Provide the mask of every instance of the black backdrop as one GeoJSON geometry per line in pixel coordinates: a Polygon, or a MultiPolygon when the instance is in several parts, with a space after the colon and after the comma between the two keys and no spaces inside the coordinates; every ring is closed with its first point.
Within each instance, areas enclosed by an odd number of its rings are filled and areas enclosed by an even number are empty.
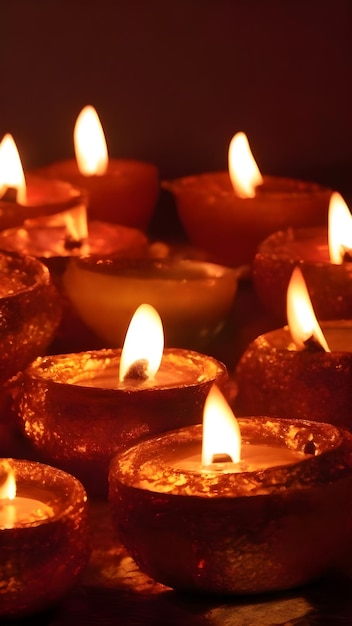
{"type": "Polygon", "coordinates": [[[352,191],[352,126],[351,122],[352,66],[352,3],[347,0],[0,0],[0,133],[12,132],[19,147],[25,170],[73,154],[72,131],[77,114],[86,103],[96,106],[105,130],[111,155],[148,160],[158,164],[162,176],[170,177],[226,167],[228,143],[236,130],[245,130],[262,172],[314,179],[348,192],[352,191]]]}

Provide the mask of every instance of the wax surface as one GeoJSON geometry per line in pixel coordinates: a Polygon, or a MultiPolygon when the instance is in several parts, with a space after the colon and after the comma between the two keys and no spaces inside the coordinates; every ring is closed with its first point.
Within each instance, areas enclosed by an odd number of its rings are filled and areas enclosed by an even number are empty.
{"type": "Polygon", "coordinates": [[[148,242],[146,237],[140,230],[119,225],[96,221],[88,223],[88,238],[79,246],[75,247],[67,246],[67,230],[65,226],[45,226],[42,222],[34,220],[27,221],[22,227],[9,229],[0,233],[0,247],[6,250],[10,250],[41,258],[78,256],[84,254],[122,254],[127,256],[141,254],[145,251],[148,242]]]}
{"type": "Polygon", "coordinates": [[[228,473],[247,472],[296,463],[308,457],[309,456],[295,450],[291,450],[284,446],[260,444],[243,444],[241,452],[241,460],[239,463],[223,462],[215,462],[208,466],[201,466],[201,453],[199,444],[192,444],[192,448],[191,453],[184,457],[175,452],[175,460],[168,459],[174,469],[186,471],[193,471],[206,472],[211,471],[228,473]]]}
{"type": "Polygon", "coordinates": [[[195,384],[205,379],[209,372],[208,360],[206,356],[202,358],[193,358],[187,354],[187,351],[177,351],[179,352],[164,354],[160,367],[154,378],[146,380],[128,379],[122,382],[118,381],[119,371],[119,358],[105,363],[96,363],[96,370],[93,366],[85,371],[71,377],[68,382],[82,386],[109,389],[140,389],[166,387],[191,384],[195,384]]]}
{"type": "Polygon", "coordinates": [[[17,496],[13,499],[4,499],[0,500],[0,528],[11,528],[28,524],[38,521],[42,521],[53,516],[53,509],[43,502],[36,499],[17,496]]]}

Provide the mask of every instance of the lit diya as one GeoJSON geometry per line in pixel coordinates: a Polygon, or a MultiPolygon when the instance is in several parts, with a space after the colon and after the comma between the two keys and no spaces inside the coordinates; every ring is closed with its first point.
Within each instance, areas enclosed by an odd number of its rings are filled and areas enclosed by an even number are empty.
{"type": "Polygon", "coordinates": [[[92,106],[85,106],[79,115],[74,130],[74,145],[76,158],[56,162],[38,169],[36,173],[48,178],[58,178],[65,180],[86,190],[88,195],[88,211],[89,219],[113,222],[144,230],[146,229],[152,216],[159,193],[159,183],[158,170],[153,164],[131,159],[116,159],[109,158],[104,133],[96,111],[92,106]]]}
{"type": "Polygon", "coordinates": [[[76,582],[89,557],[88,537],[87,500],[86,492],[80,482],[72,476],[53,467],[24,460],[0,459],[0,617],[18,618],[32,615],[43,611],[57,602],[76,582]]]}
{"type": "Polygon", "coordinates": [[[210,260],[230,265],[251,264],[260,242],[272,232],[290,227],[326,225],[328,206],[331,191],[319,184],[274,176],[262,176],[250,150],[247,138],[241,131],[232,138],[229,149],[229,171],[206,173],[163,182],[163,187],[171,191],[174,196],[180,219],[191,242],[208,253],[210,260]]]}
{"type": "Polygon", "coordinates": [[[206,395],[214,381],[224,388],[228,379],[227,370],[223,364],[213,358],[190,350],[171,348],[163,350],[164,341],[162,323],[156,310],[149,305],[141,305],[133,317],[127,333],[123,349],[111,349],[45,357],[35,360],[23,373],[21,393],[18,398],[18,410],[26,434],[43,461],[56,465],[74,474],[83,482],[90,494],[105,497],[107,493],[107,480],[109,464],[113,455],[144,437],[199,421],[206,395]]]}
{"type": "Polygon", "coordinates": [[[272,233],[259,247],[253,263],[253,283],[263,306],[275,316],[279,323],[286,323],[286,294],[293,268],[298,264],[303,273],[316,314],[319,320],[352,318],[352,265],[351,261],[352,239],[352,218],[348,207],[340,194],[334,191],[329,204],[328,227],[312,228],[295,228],[272,233]]]}
{"type": "Polygon", "coordinates": [[[0,230],[21,225],[25,219],[38,217],[38,216],[58,213],[86,206],[86,193],[68,183],[56,179],[48,180],[42,177],[24,174],[20,157],[15,143],[11,134],[6,134],[0,144],[0,230]]]}
{"type": "Polygon", "coordinates": [[[109,495],[114,521],[119,537],[141,570],[158,581],[177,590],[225,594],[250,594],[287,589],[307,583],[337,568],[350,545],[352,517],[352,435],[331,425],[316,422],[263,417],[240,418],[237,422],[219,390],[213,386],[205,403],[203,427],[199,424],[167,433],[138,443],[112,460],[109,476],[109,495]]]}
{"type": "Polygon", "coordinates": [[[247,347],[238,364],[235,375],[238,387],[237,408],[242,415],[271,415],[290,419],[294,418],[311,419],[334,424],[352,430],[351,404],[352,400],[351,375],[352,365],[352,320],[336,320],[324,321],[318,324],[300,268],[296,267],[293,272],[287,293],[287,313],[288,325],[259,336],[247,347]]]}

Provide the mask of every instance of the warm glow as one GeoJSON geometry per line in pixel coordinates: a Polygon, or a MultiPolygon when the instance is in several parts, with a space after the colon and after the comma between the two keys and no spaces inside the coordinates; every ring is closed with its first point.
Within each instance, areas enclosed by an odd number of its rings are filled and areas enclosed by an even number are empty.
{"type": "Polygon", "coordinates": [[[320,344],[325,351],[331,352],[316,318],[312,305],[306,284],[300,269],[297,266],[293,271],[287,291],[287,319],[289,328],[294,342],[298,349],[304,349],[306,341],[312,338],[320,344]]]}
{"type": "Polygon", "coordinates": [[[348,251],[352,252],[352,216],[346,203],[342,197],[338,192],[334,192],[331,196],[329,207],[328,228],[328,234],[329,252],[331,263],[338,264],[342,264],[344,259],[344,254],[348,251]]]}
{"type": "Polygon", "coordinates": [[[101,175],[105,173],[108,165],[108,152],[103,129],[96,111],[92,106],[88,105],[82,109],[77,119],[74,130],[74,146],[78,168],[83,175],[101,175]]]}
{"type": "Polygon", "coordinates": [[[203,421],[202,460],[202,465],[206,466],[212,463],[215,455],[228,455],[234,463],[239,463],[241,454],[241,436],[238,423],[230,407],[222,394],[216,385],[213,385],[209,393],[204,406],[203,421]]]}
{"type": "Polygon", "coordinates": [[[3,138],[0,144],[0,198],[4,195],[9,188],[17,190],[16,199],[19,204],[25,204],[26,200],[26,185],[25,178],[18,150],[13,138],[10,134],[6,134],[3,138]]]}
{"type": "Polygon", "coordinates": [[[121,355],[120,364],[119,380],[122,381],[126,378],[133,365],[141,362],[145,364],[145,378],[153,378],[158,370],[163,356],[164,340],[164,335],[162,321],[157,311],[151,305],[145,304],[141,304],[134,314],[127,331],[121,355]]]}
{"type": "Polygon", "coordinates": [[[230,143],[228,157],[229,175],[236,195],[242,198],[251,198],[256,196],[256,187],[264,182],[261,174],[250,149],[247,137],[244,132],[238,132],[232,139],[230,143]]]}
{"type": "Polygon", "coordinates": [[[6,475],[4,482],[0,486],[0,500],[5,499],[13,500],[16,496],[16,482],[14,473],[11,467],[6,462],[6,469],[5,467],[6,475]]]}
{"type": "Polygon", "coordinates": [[[63,212],[63,218],[67,232],[74,241],[85,241],[88,237],[87,214],[85,206],[82,205],[78,207],[69,211],[63,212]]]}

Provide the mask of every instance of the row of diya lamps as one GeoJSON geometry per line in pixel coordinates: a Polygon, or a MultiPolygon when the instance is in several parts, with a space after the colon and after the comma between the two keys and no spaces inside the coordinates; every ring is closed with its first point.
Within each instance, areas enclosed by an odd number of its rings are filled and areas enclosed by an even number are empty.
{"type": "MultiPolygon", "coordinates": [[[[30,176],[8,174],[8,164],[19,160],[11,137],[6,136],[0,147],[0,176],[6,169],[8,178],[0,179],[1,348],[0,361],[2,458],[0,477],[0,616],[30,615],[57,602],[76,581],[89,559],[87,498],[108,498],[118,536],[143,572],[172,588],[226,594],[251,594],[292,588],[345,567],[350,556],[352,523],[351,330],[349,211],[340,195],[316,184],[261,176],[241,132],[230,143],[230,172],[216,172],[163,183],[172,192],[189,240],[207,259],[185,258],[163,242],[151,243],[145,233],[159,190],[157,169],[149,164],[122,160],[106,161],[106,145],[97,131],[97,115],[89,106],[78,119],[96,121],[87,131],[97,160],[79,167],[80,160],[54,164],[30,176]],[[284,326],[259,337],[247,347],[233,375],[215,358],[192,349],[192,342],[216,334],[233,304],[240,267],[250,268],[252,281],[263,303],[284,326]],[[94,350],[87,335],[87,350],[71,349],[84,324],[109,347],[94,350]],[[12,454],[14,433],[21,432],[27,460],[12,454]],[[56,339],[70,349],[55,354],[51,348],[56,339]],[[244,168],[239,183],[236,170],[244,168]]],[[[82,135],[77,121],[75,138],[82,135]]]]}

